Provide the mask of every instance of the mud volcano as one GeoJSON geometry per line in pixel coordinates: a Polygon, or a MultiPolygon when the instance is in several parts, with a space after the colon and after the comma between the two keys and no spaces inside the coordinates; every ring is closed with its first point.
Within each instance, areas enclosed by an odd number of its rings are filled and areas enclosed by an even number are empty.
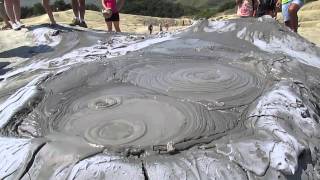
{"type": "MultiPolygon", "coordinates": [[[[174,34],[160,34],[154,37],[124,34],[119,35],[75,30],[65,27],[54,29],[46,29],[42,32],[58,31],[58,42],[52,44],[52,52],[42,52],[26,59],[23,66],[13,69],[4,75],[1,94],[6,99],[1,106],[0,123],[2,136],[0,140],[0,177],[6,179],[183,179],[319,179],[319,137],[320,93],[319,89],[320,67],[319,48],[293,33],[273,20],[266,17],[258,19],[242,19],[226,21],[207,21],[199,22],[185,30],[174,34]],[[79,42],[70,44],[66,39],[79,42]],[[23,79],[19,84],[13,82],[23,79]]],[[[44,35],[50,40],[50,33],[44,35]]]]}

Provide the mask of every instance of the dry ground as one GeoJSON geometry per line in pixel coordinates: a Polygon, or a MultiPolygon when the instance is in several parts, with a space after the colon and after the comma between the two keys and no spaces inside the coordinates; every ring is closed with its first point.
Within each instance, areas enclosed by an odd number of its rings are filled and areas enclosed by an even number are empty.
{"type": "MultiPolygon", "coordinates": [[[[299,34],[307,39],[312,42],[320,46],[320,0],[306,4],[298,13],[299,17],[299,25],[300,27],[298,31],[299,34]]],[[[235,10],[228,10],[228,11],[221,13],[220,13],[213,19],[226,19],[237,18],[235,14],[235,10]]],[[[283,23],[283,19],[280,11],[277,18],[280,23],[283,23]]]]}
{"type": "Polygon", "coordinates": [[[299,23],[300,25],[299,34],[306,38],[310,41],[316,43],[319,47],[320,45],[320,0],[313,2],[307,4],[303,7],[299,13],[299,23]]]}
{"type": "MultiPolygon", "coordinates": [[[[184,20],[185,25],[192,23],[189,19],[181,19],[162,18],[143,16],[124,14],[120,14],[121,22],[120,20],[122,32],[126,32],[144,34],[148,33],[148,26],[151,22],[154,26],[154,33],[159,32],[159,23],[166,23],[170,24],[169,31],[175,31],[175,30],[184,28],[187,26],[183,26],[182,26],[184,20]]],[[[23,46],[33,46],[32,37],[30,33],[26,33],[28,29],[23,29],[20,31],[16,31],[10,30],[0,31],[0,52],[6,51],[12,49],[23,46]]],[[[106,30],[106,25],[103,18],[101,13],[94,11],[87,10],[85,18],[89,28],[93,29],[102,30],[106,30]]],[[[55,12],[54,16],[58,24],[69,24],[73,17],[72,9],[67,11],[59,12],[55,12]]],[[[50,22],[48,17],[46,14],[40,16],[23,19],[22,22],[27,26],[49,23],[50,22]]],[[[0,61],[7,61],[16,62],[20,60],[20,58],[12,58],[8,60],[7,58],[4,59],[0,57],[0,61]]],[[[2,25],[0,22],[0,26],[2,25]]]]}
{"type": "MultiPolygon", "coordinates": [[[[164,25],[167,21],[170,25],[169,31],[171,31],[182,28],[183,20],[186,25],[190,24],[190,20],[186,19],[159,18],[155,17],[144,16],[124,14],[120,14],[121,24],[121,28],[123,32],[140,33],[147,33],[148,29],[147,27],[151,22],[154,26],[154,31],[156,32],[160,31],[158,26],[161,21],[164,25]]],[[[85,17],[89,28],[101,30],[106,30],[106,25],[103,18],[101,13],[94,11],[87,10],[85,17]]],[[[72,9],[67,11],[59,12],[54,12],[54,16],[58,24],[70,24],[73,17],[72,9]]],[[[21,20],[27,25],[34,25],[48,23],[49,19],[47,15],[40,15],[42,16],[33,17],[21,20]]]]}
{"type": "MultiPolygon", "coordinates": [[[[150,23],[154,23],[154,31],[158,33],[159,29],[158,25],[161,21],[162,23],[169,22],[171,26],[170,25],[169,31],[175,31],[173,30],[184,28],[182,25],[183,20],[186,25],[190,24],[190,19],[179,19],[161,18],[135,15],[121,14],[121,28],[123,32],[143,33],[148,33],[147,27],[150,23]]],[[[309,3],[304,6],[299,13],[299,22],[300,26],[299,30],[299,34],[306,38],[310,41],[320,46],[320,0],[313,2],[309,3]]],[[[19,32],[15,32],[11,30],[6,31],[2,31],[0,34],[0,50],[2,51],[25,45],[31,45],[30,39],[25,32],[27,30],[23,30],[19,32]]],[[[106,30],[106,26],[104,20],[102,16],[99,12],[91,11],[86,11],[86,21],[90,29],[106,30]]],[[[66,11],[53,13],[58,23],[63,24],[68,24],[72,20],[73,14],[71,10],[66,11]]],[[[33,25],[47,23],[49,22],[47,15],[41,15],[43,16],[34,17],[22,20],[26,25],[33,25]]],[[[229,10],[220,14],[214,19],[226,19],[235,18],[234,10],[229,10]]],[[[281,23],[282,21],[281,12],[279,14],[278,18],[281,23]]]]}

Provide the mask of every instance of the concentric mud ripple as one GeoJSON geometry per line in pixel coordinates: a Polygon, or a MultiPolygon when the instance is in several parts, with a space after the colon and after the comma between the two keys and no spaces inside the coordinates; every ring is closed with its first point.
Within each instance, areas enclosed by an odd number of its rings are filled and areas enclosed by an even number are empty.
{"type": "Polygon", "coordinates": [[[144,67],[133,69],[129,71],[126,80],[139,86],[157,91],[168,95],[195,101],[205,101],[218,102],[227,105],[231,105],[235,106],[249,103],[258,97],[262,90],[264,85],[263,81],[258,74],[253,72],[249,69],[245,69],[241,67],[207,62],[194,63],[179,63],[155,65],[149,65],[144,67]]]}
{"type": "Polygon", "coordinates": [[[79,136],[86,140],[89,144],[100,146],[128,146],[150,147],[154,145],[165,145],[170,142],[176,143],[206,137],[224,132],[234,127],[237,120],[235,113],[215,112],[208,111],[204,106],[197,103],[179,101],[173,98],[157,95],[153,92],[130,85],[109,83],[111,84],[93,88],[86,88],[74,89],[64,93],[54,94],[46,98],[40,106],[42,112],[56,112],[54,113],[45,113],[43,119],[48,119],[47,125],[41,127],[49,126],[45,133],[57,132],[73,136],[79,136]]]}

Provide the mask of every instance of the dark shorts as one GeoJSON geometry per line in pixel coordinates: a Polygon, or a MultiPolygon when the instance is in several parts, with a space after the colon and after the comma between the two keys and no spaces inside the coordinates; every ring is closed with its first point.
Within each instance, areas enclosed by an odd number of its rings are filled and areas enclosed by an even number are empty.
{"type": "Polygon", "coordinates": [[[106,18],[105,21],[105,22],[109,22],[120,21],[120,18],[119,13],[113,13],[111,17],[110,18],[106,18]]]}

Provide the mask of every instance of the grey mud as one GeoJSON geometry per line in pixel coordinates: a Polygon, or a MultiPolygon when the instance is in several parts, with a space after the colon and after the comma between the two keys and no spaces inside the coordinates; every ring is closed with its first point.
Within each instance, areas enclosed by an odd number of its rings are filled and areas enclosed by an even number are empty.
{"type": "Polygon", "coordinates": [[[126,34],[114,35],[91,31],[81,31],[60,27],[57,31],[62,40],[50,51],[37,54],[28,59],[21,66],[29,69],[6,77],[2,84],[1,94],[4,101],[0,112],[1,121],[0,156],[3,161],[0,170],[0,178],[9,179],[186,179],[320,179],[319,152],[320,80],[320,53],[318,48],[271,19],[262,18],[222,21],[207,21],[199,22],[184,31],[172,35],[166,34],[146,38],[142,36],[126,34]],[[27,68],[40,62],[47,65],[36,68],[27,68]],[[168,40],[160,40],[169,36],[168,40]],[[139,45],[143,48],[134,48],[139,45]]]}

